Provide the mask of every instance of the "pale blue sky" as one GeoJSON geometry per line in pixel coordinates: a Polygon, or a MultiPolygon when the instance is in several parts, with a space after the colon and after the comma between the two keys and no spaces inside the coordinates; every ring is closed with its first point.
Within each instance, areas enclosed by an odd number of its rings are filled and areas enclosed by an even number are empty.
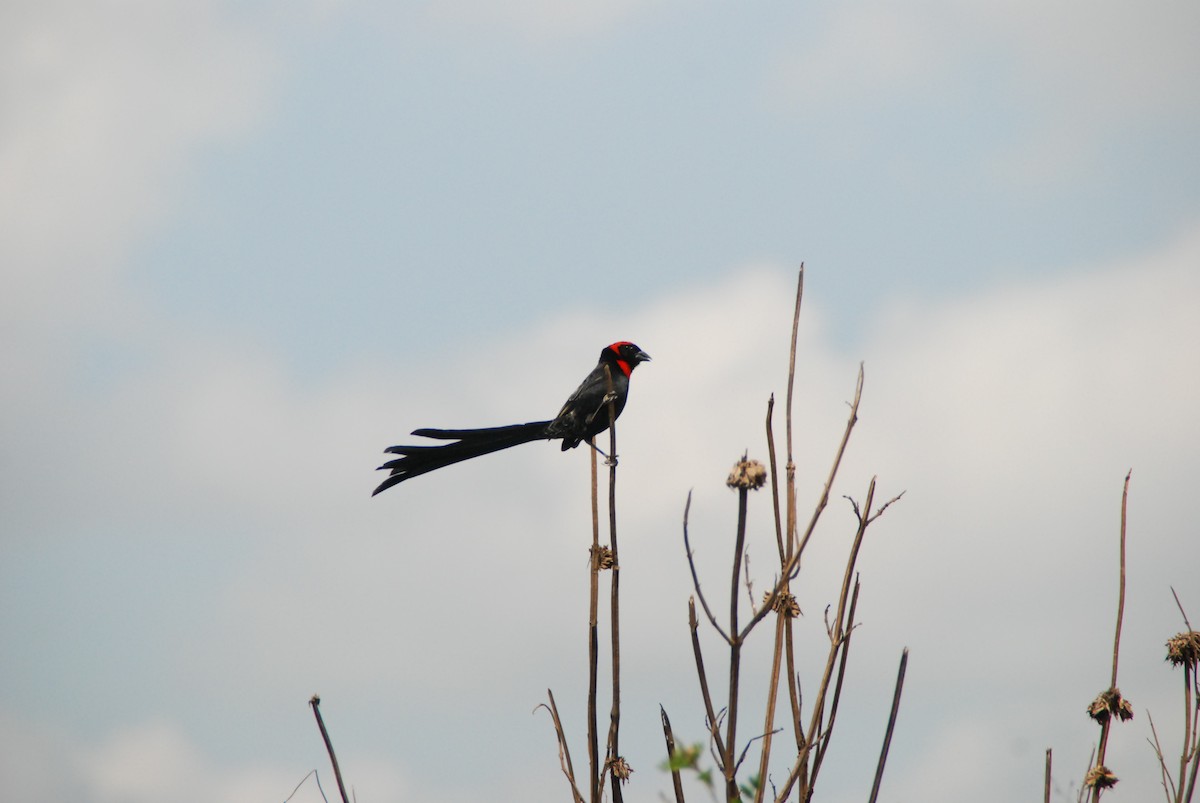
{"type": "MultiPolygon", "coordinates": [[[[434,474],[370,500],[381,449],[416,427],[502,424],[551,416],[609,341],[633,338],[655,358],[637,374],[622,428],[627,752],[637,771],[631,795],[650,800],[662,789],[657,703],[691,741],[702,733],[682,614],[689,590],[677,524],[689,488],[707,585],[718,588],[734,509],[722,478],[743,449],[765,458],[760,428],[767,394],[781,391],[796,264],[808,264],[800,382],[801,499],[818,490],[860,359],[867,362],[866,403],[839,494],[860,495],[876,473],[884,495],[909,490],[864,553],[864,600],[852,705],[826,771],[826,801],[863,798],[901,645],[913,647],[909,689],[884,798],[1001,801],[1039,794],[1045,746],[1077,775],[1094,735],[1079,713],[1107,680],[1119,482],[1134,467],[1127,691],[1140,715],[1117,742],[1116,768],[1136,797],[1157,794],[1143,711],[1172,722],[1176,681],[1162,665],[1161,642],[1181,628],[1168,586],[1200,617],[1192,495],[1200,464],[1197,295],[1200,291],[1200,11],[1191,3],[714,4],[654,0],[566,4],[539,1],[379,4],[321,1],[281,4],[7,3],[0,12],[0,370],[0,641],[0,776],[14,800],[281,800],[309,768],[327,766],[305,702],[318,691],[360,800],[563,799],[548,721],[528,713],[553,686],[581,756],[587,457],[534,446],[434,474]],[[1012,781],[981,789],[980,774],[1012,781]]],[[[831,504],[802,599],[815,651],[848,525],[844,505],[831,504]]],[[[752,542],[757,588],[769,583],[769,540],[752,542]]],[[[769,537],[765,499],[751,514],[769,537]]]]}

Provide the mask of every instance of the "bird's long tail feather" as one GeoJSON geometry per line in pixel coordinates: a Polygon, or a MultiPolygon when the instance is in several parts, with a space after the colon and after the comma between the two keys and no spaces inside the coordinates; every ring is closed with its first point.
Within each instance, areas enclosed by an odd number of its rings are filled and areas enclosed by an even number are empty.
{"type": "Polygon", "coordinates": [[[415,430],[412,435],[453,442],[440,445],[399,445],[386,448],[385,453],[402,455],[380,466],[378,470],[391,470],[391,475],[374,490],[372,496],[410,478],[459,462],[529,442],[550,437],[547,431],[550,421],[539,421],[522,424],[478,429],[435,429],[427,428],[415,430]]]}

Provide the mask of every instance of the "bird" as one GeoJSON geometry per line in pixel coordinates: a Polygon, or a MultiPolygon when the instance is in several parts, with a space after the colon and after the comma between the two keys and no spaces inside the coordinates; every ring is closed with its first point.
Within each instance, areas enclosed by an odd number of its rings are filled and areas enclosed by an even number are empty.
{"type": "Polygon", "coordinates": [[[650,361],[650,356],[631,341],[618,341],[607,346],[601,351],[598,363],[566,401],[554,419],[505,426],[470,429],[447,429],[423,428],[412,431],[413,436],[453,442],[440,445],[396,445],[385,449],[385,453],[401,455],[377,468],[392,472],[373,492],[374,496],[406,480],[459,462],[533,441],[561,439],[561,450],[565,451],[586,442],[593,446],[592,438],[609,428],[608,401],[613,400],[616,416],[620,415],[626,404],[631,374],[638,364],[650,361]],[[611,377],[612,397],[608,395],[608,379],[605,368],[611,377]]]}

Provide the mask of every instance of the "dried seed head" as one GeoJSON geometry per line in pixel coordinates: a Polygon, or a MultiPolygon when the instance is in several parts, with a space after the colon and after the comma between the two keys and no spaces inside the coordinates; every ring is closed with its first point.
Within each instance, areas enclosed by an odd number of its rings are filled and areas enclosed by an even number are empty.
{"type": "MultiPolygon", "coordinates": [[[[779,595],[775,600],[772,606],[773,610],[786,616],[792,618],[800,616],[802,612],[794,596],[795,595],[785,592],[779,595]]],[[[764,605],[770,601],[771,597],[771,592],[765,592],[763,601],[764,605]]]]}
{"type": "Polygon", "coordinates": [[[609,767],[614,777],[624,783],[628,781],[633,771],[626,761],[623,757],[619,756],[609,761],[609,767]]]}
{"type": "Polygon", "coordinates": [[[1089,771],[1085,778],[1084,782],[1088,787],[1111,788],[1117,784],[1118,779],[1108,768],[1103,765],[1098,765],[1089,771]]]}
{"type": "Polygon", "coordinates": [[[742,489],[757,490],[767,483],[767,472],[765,466],[757,460],[751,460],[744,456],[734,467],[726,481],[727,486],[733,489],[742,489]]]}
{"type": "Polygon", "coordinates": [[[1118,688],[1112,688],[1100,694],[1088,707],[1087,711],[1089,716],[1101,724],[1107,722],[1112,715],[1116,715],[1122,722],[1133,718],[1134,712],[1131,703],[1123,697],[1118,688]]]}
{"type": "Polygon", "coordinates": [[[604,546],[600,546],[590,548],[593,560],[598,570],[611,570],[615,564],[614,558],[611,548],[604,546]]]}
{"type": "Polygon", "coordinates": [[[1167,651],[1167,658],[1173,665],[1188,665],[1195,667],[1200,660],[1200,631],[1187,631],[1176,635],[1166,643],[1167,651]]]}

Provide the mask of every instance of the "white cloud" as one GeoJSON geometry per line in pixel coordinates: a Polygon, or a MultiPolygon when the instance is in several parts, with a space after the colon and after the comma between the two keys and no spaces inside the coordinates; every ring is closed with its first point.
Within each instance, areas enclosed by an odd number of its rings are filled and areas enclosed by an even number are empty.
{"type": "Polygon", "coordinates": [[[0,138],[0,217],[6,224],[0,251],[6,285],[1,312],[7,321],[37,326],[93,316],[113,302],[112,281],[128,249],[160,218],[171,197],[171,181],[203,147],[244,133],[260,119],[276,63],[270,44],[239,21],[221,16],[214,4],[18,3],[0,30],[0,97],[7,114],[0,138]]]}
{"type": "Polygon", "coordinates": [[[1066,0],[1050,3],[949,3],[933,0],[901,7],[886,3],[841,5],[802,30],[795,45],[779,55],[768,78],[769,92],[788,108],[797,110],[832,135],[828,151],[861,154],[863,140],[889,141],[916,121],[924,121],[923,142],[943,145],[952,153],[965,145],[960,131],[968,127],[988,150],[971,160],[985,167],[985,178],[1022,192],[1065,186],[1112,167],[1115,149],[1125,147],[1129,133],[1196,125],[1198,89],[1189,77],[1200,71],[1200,56],[1190,34],[1200,22],[1200,13],[1194,5],[1170,2],[1134,5],[1121,3],[1091,4],[1066,0]]]}
{"type": "Polygon", "coordinates": [[[1195,93],[1185,77],[1195,71],[1198,59],[1187,32],[1197,19],[1197,10],[1190,5],[1170,2],[1138,6],[1115,3],[1099,6],[1070,0],[1052,3],[979,3],[968,6],[932,0],[898,9],[885,3],[837,7],[824,20],[824,29],[803,33],[813,44],[790,55],[788,76],[806,96],[828,100],[898,93],[922,95],[969,84],[979,74],[964,72],[973,58],[982,58],[1002,80],[1018,80],[1013,87],[1050,106],[1072,101],[1081,108],[1108,109],[1107,115],[1123,114],[1134,108],[1142,112],[1176,111],[1180,91],[1195,93]]]}
{"type": "MultiPolygon", "coordinates": [[[[225,801],[235,803],[284,798],[299,786],[292,803],[323,800],[315,780],[296,764],[290,769],[258,765],[235,768],[218,765],[175,726],[159,722],[141,724],[115,730],[105,741],[80,755],[80,775],[86,788],[85,800],[147,803],[168,798],[181,801],[225,801]]],[[[381,799],[399,799],[404,785],[393,767],[368,760],[353,760],[357,789],[381,799]]],[[[336,781],[331,769],[323,765],[316,769],[327,795],[336,794],[336,781]]]]}

